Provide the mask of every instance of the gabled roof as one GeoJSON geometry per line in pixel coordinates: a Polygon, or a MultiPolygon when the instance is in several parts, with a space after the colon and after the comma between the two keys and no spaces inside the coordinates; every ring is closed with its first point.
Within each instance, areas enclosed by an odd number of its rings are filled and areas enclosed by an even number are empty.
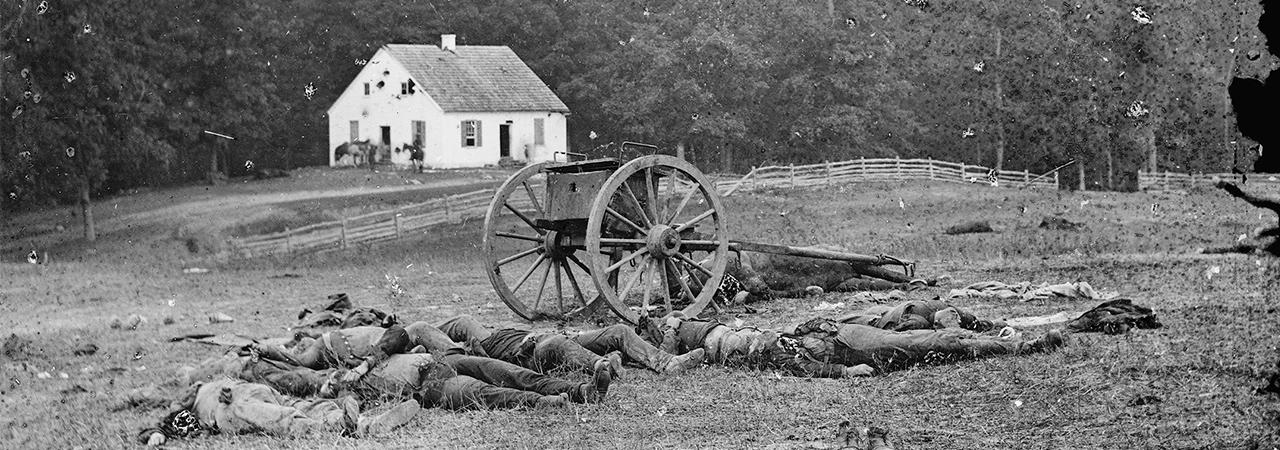
{"type": "Polygon", "coordinates": [[[446,51],[436,46],[428,45],[389,44],[385,47],[389,54],[405,67],[418,85],[446,112],[523,111],[544,111],[569,112],[567,107],[510,48],[503,46],[456,46],[454,51],[446,51]]]}

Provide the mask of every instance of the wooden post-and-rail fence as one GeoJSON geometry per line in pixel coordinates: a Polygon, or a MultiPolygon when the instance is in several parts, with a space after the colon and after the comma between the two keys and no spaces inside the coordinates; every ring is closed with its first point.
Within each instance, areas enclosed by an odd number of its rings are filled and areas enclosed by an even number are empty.
{"type": "MultiPolygon", "coordinates": [[[[396,208],[264,235],[232,238],[228,241],[227,251],[231,257],[250,258],[260,256],[330,251],[403,238],[417,231],[443,224],[483,217],[494,192],[489,188],[396,208]]],[[[713,176],[718,191],[725,197],[738,192],[777,188],[798,188],[848,182],[929,180],[1020,188],[1058,189],[1058,176],[1036,176],[1024,171],[993,171],[985,167],[925,159],[880,158],[798,165],[756,167],[744,176],[730,175],[713,176]]],[[[522,195],[512,199],[513,206],[528,206],[522,195]]]]}

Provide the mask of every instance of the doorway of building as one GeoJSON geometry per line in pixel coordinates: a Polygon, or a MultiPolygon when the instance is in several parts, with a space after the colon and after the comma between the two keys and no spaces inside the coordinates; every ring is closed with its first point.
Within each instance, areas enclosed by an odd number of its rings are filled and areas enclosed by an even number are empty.
{"type": "Polygon", "coordinates": [[[510,157],[510,131],[512,123],[509,121],[506,123],[500,124],[499,132],[500,148],[500,158],[506,158],[510,157]]]}
{"type": "Polygon", "coordinates": [[[388,126],[381,126],[381,138],[380,147],[375,152],[376,156],[375,160],[378,162],[384,161],[390,158],[391,138],[391,128],[388,126]]]}

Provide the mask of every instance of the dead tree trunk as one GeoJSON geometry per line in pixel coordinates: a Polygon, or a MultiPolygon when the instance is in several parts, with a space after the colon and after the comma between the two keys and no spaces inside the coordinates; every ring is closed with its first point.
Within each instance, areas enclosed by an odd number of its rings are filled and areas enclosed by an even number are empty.
{"type": "Polygon", "coordinates": [[[87,175],[83,175],[79,181],[78,191],[79,197],[79,203],[83,220],[84,232],[84,236],[87,242],[96,242],[96,234],[90,197],[90,183],[87,175]]]}
{"type": "Polygon", "coordinates": [[[1277,214],[1277,225],[1263,230],[1255,237],[1265,239],[1269,237],[1272,241],[1264,246],[1260,246],[1256,249],[1269,253],[1273,255],[1280,256],[1280,199],[1270,199],[1256,196],[1245,192],[1233,183],[1225,182],[1217,182],[1216,187],[1222,189],[1232,196],[1240,199],[1256,207],[1269,210],[1277,214]]]}

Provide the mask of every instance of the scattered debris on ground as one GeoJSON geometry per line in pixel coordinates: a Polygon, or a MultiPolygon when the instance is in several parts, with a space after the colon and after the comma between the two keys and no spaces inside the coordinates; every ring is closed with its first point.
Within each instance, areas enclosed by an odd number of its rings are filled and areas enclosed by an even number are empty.
{"type": "Polygon", "coordinates": [[[951,235],[978,233],[990,233],[995,231],[988,221],[972,221],[950,226],[944,232],[944,234],[951,235]]]}
{"type": "Polygon", "coordinates": [[[1039,229],[1070,231],[1077,231],[1085,228],[1085,224],[1081,222],[1073,222],[1059,216],[1045,216],[1039,225],[1039,229]]]}

